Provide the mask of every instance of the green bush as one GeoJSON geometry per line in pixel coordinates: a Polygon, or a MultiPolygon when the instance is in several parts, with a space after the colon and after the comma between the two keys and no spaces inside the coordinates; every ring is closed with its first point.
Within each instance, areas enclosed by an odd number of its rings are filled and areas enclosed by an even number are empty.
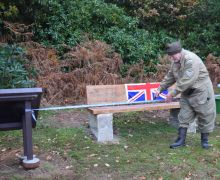
{"type": "Polygon", "coordinates": [[[220,48],[219,44],[220,34],[220,0],[165,0],[167,1],[159,0],[122,0],[70,0],[22,0],[18,1],[8,0],[2,0],[0,4],[0,35],[3,34],[2,20],[22,20],[25,22],[34,23],[35,40],[51,46],[55,47],[62,52],[65,44],[73,46],[87,39],[99,39],[113,45],[118,52],[122,55],[124,62],[133,63],[138,62],[141,58],[145,61],[156,60],[158,52],[162,50],[162,46],[166,39],[181,39],[185,47],[197,52],[204,57],[211,53],[220,57],[220,48]]]}
{"type": "Polygon", "coordinates": [[[112,27],[114,28],[111,28],[106,32],[104,36],[104,40],[108,42],[110,44],[121,54],[123,59],[127,62],[132,64],[136,63],[141,60],[145,61],[145,63],[147,63],[151,61],[157,61],[157,58],[163,48],[163,42],[165,42],[168,37],[166,33],[162,31],[159,33],[150,33],[144,30],[138,29],[133,30],[135,31],[129,31],[125,29],[121,29],[116,27],[112,27]]]}
{"type": "Polygon", "coordinates": [[[219,45],[220,33],[220,0],[182,0],[178,1],[174,0],[165,0],[167,1],[159,0],[139,0],[141,1],[133,0],[124,1],[118,0],[106,0],[106,2],[117,4],[119,6],[124,8],[131,15],[140,19],[139,27],[143,28],[151,32],[156,32],[165,31],[172,37],[176,39],[181,39],[185,46],[190,49],[199,53],[204,57],[211,53],[215,54],[216,56],[220,56],[220,49],[219,45]]]}
{"type": "Polygon", "coordinates": [[[140,20],[140,26],[144,28],[151,29],[159,31],[164,28],[169,31],[170,30],[175,30],[176,32],[180,32],[187,16],[192,9],[199,1],[200,0],[165,0],[167,1],[159,0],[138,0],[140,1],[134,0],[123,1],[119,0],[106,0],[106,2],[116,3],[120,6],[125,7],[125,8],[130,15],[138,17],[140,20]]]}
{"type": "Polygon", "coordinates": [[[19,88],[32,87],[34,86],[34,82],[30,80],[29,81],[27,69],[26,71],[22,62],[23,58],[23,51],[20,47],[14,46],[5,45],[1,45],[0,48],[0,88],[4,89],[5,88],[19,88]]]}
{"type": "Polygon", "coordinates": [[[4,20],[8,20],[17,22],[17,21],[25,23],[33,23],[36,17],[40,16],[42,14],[39,12],[45,12],[47,7],[49,6],[50,2],[52,2],[52,0],[21,0],[17,1],[11,0],[1,0],[0,5],[0,12],[1,10],[0,17],[4,20]]]}
{"type": "Polygon", "coordinates": [[[50,3],[47,11],[36,19],[36,26],[35,30],[38,40],[41,40],[48,44],[52,43],[53,44],[67,43],[71,45],[74,45],[80,42],[85,35],[87,34],[89,38],[95,34],[101,34],[105,32],[109,27],[116,26],[122,28],[129,28],[131,29],[136,28],[137,22],[138,21],[133,18],[126,16],[123,10],[113,5],[110,6],[100,0],[93,0],[89,1],[83,0],[73,0],[71,1],[65,0],[61,2],[57,0],[50,3]]]}
{"type": "Polygon", "coordinates": [[[93,0],[89,1],[83,0],[73,0],[71,1],[65,0],[61,2],[57,0],[51,3],[46,15],[41,14],[40,19],[36,20],[35,32],[37,39],[43,42],[47,45],[52,45],[57,48],[62,47],[62,44],[73,46],[84,40],[85,37],[91,39],[96,39],[104,41],[113,46],[117,52],[121,54],[125,63],[134,63],[139,61],[142,59],[145,61],[156,60],[160,44],[159,46],[157,35],[153,35],[142,29],[138,29],[138,20],[127,15],[123,9],[111,4],[104,3],[102,0],[93,0]]]}
{"type": "Polygon", "coordinates": [[[220,48],[219,44],[220,34],[220,1],[218,0],[201,0],[200,3],[195,6],[186,21],[186,25],[191,30],[185,31],[188,33],[184,34],[181,34],[181,38],[184,39],[185,44],[186,44],[192,49],[199,52],[203,57],[205,57],[210,53],[211,53],[217,56],[220,56],[220,48]]]}
{"type": "Polygon", "coordinates": [[[34,23],[35,40],[39,42],[43,42],[45,45],[54,47],[62,54],[64,50],[64,44],[71,46],[74,46],[85,40],[92,39],[96,39],[104,41],[113,46],[117,52],[121,54],[125,63],[135,63],[141,60],[147,62],[152,60],[156,61],[158,53],[161,47],[160,34],[163,34],[161,38],[167,37],[166,33],[162,32],[149,33],[148,31],[138,28],[139,20],[134,17],[128,16],[124,9],[112,4],[105,3],[103,0],[92,0],[88,1],[84,0],[62,0],[64,1],[56,0],[46,0],[45,3],[39,0],[30,1],[24,0],[18,2],[10,0],[6,4],[16,6],[19,12],[22,16],[27,15],[28,12],[33,11],[34,16],[29,17],[34,23]],[[26,6],[26,10],[23,10],[24,6],[26,6]]]}
{"type": "Polygon", "coordinates": [[[4,4],[4,2],[0,2],[0,18],[2,19],[13,18],[17,16],[18,14],[18,9],[15,5],[9,4],[5,2],[4,4]]]}

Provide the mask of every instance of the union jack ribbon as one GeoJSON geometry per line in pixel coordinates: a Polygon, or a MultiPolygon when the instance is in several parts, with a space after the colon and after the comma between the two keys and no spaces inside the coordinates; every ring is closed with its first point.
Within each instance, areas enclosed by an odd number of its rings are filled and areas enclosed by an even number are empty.
{"type": "Polygon", "coordinates": [[[127,102],[147,101],[156,100],[165,100],[168,92],[167,90],[162,92],[159,96],[160,97],[155,98],[154,99],[157,88],[160,86],[160,83],[139,83],[137,84],[125,84],[127,100],[127,102]]]}

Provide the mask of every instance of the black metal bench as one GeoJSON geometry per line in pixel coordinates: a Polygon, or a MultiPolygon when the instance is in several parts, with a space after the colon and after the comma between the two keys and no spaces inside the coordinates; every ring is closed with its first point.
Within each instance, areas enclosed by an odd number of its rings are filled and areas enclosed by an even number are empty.
{"type": "Polygon", "coordinates": [[[16,89],[0,89],[0,130],[14,130],[23,129],[23,139],[24,153],[21,157],[22,163],[25,169],[30,169],[35,168],[39,166],[40,160],[33,155],[32,132],[32,128],[36,127],[36,120],[38,115],[37,111],[33,112],[32,113],[32,109],[37,109],[40,105],[42,90],[41,88],[20,88],[16,89]]]}

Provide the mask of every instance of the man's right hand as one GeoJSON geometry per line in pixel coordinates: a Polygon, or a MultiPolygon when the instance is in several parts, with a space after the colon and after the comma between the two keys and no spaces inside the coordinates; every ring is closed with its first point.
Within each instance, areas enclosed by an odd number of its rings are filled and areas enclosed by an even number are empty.
{"type": "Polygon", "coordinates": [[[154,97],[154,99],[158,98],[160,93],[160,90],[158,88],[155,92],[154,97]]]}

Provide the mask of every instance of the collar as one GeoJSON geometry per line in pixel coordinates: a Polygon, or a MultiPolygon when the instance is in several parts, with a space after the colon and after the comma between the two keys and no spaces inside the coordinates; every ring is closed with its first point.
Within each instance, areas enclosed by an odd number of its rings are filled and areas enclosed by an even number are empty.
{"type": "Polygon", "coordinates": [[[181,65],[180,66],[181,68],[184,62],[185,57],[184,59],[185,55],[185,50],[183,48],[181,52],[181,57],[179,61],[179,62],[176,63],[181,65]]]}
{"type": "Polygon", "coordinates": [[[185,49],[182,49],[181,53],[180,64],[182,65],[185,58],[185,49]]]}

